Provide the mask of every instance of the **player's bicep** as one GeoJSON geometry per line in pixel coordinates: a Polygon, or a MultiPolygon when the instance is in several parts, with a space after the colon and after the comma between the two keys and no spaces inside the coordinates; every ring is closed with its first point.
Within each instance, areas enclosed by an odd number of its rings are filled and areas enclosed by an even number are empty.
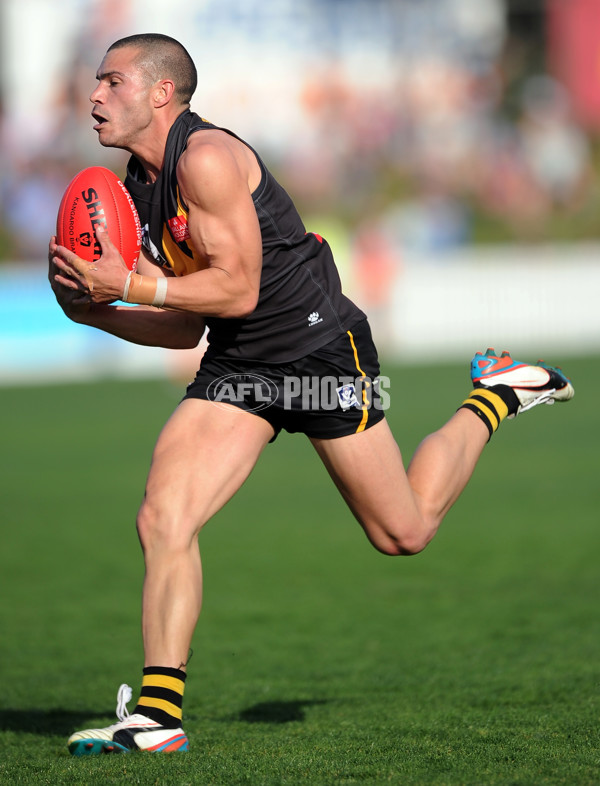
{"type": "Polygon", "coordinates": [[[246,175],[229,149],[213,145],[201,145],[181,159],[178,174],[181,190],[189,208],[189,231],[196,250],[211,266],[221,267],[231,274],[235,274],[240,267],[247,274],[259,274],[262,258],[262,242],[257,214],[248,186],[246,175]]]}
{"type": "Polygon", "coordinates": [[[262,244],[258,222],[252,203],[248,206],[232,199],[228,210],[221,212],[192,203],[189,209],[189,224],[192,243],[208,266],[221,268],[233,276],[240,271],[249,274],[260,274],[262,259],[262,244]]]}

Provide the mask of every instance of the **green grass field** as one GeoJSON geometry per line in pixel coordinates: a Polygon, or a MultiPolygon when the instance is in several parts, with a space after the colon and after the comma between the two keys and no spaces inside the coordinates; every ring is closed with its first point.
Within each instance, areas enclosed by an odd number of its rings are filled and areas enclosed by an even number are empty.
{"type": "MultiPolygon", "coordinates": [[[[194,641],[184,711],[190,753],[70,758],[64,742],[73,729],[113,723],[116,690],[125,681],[138,691],[140,676],[139,591],[143,570],[134,525],[152,445],[162,423],[178,400],[181,391],[166,381],[1,389],[3,468],[0,478],[3,529],[0,559],[4,601],[0,607],[0,783],[5,784],[385,784],[600,784],[599,697],[600,597],[597,436],[600,431],[600,358],[563,362],[576,387],[576,399],[567,405],[540,408],[504,425],[492,441],[467,490],[428,549],[418,557],[393,559],[374,552],[345,508],[305,438],[283,435],[267,450],[247,485],[201,534],[206,585],[204,613],[194,641]]],[[[384,368],[392,379],[390,420],[407,460],[423,435],[440,425],[469,391],[465,368],[384,368]]]]}

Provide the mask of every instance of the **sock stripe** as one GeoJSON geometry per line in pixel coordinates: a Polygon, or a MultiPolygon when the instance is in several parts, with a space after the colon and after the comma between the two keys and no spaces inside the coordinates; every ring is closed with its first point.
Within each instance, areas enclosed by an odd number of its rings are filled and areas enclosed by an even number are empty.
{"type": "Polygon", "coordinates": [[[163,688],[150,686],[144,686],[142,690],[141,695],[148,698],[158,699],[169,702],[178,707],[182,706],[183,699],[182,695],[163,688]]]}
{"type": "Polygon", "coordinates": [[[477,388],[472,392],[471,397],[482,398],[486,399],[489,403],[493,405],[498,417],[499,422],[505,419],[509,413],[509,408],[501,395],[493,390],[484,388],[477,388]]]}
{"type": "Polygon", "coordinates": [[[494,432],[494,431],[490,422],[476,405],[472,404],[467,400],[463,403],[459,409],[465,409],[469,410],[478,416],[486,426],[488,428],[490,439],[494,432]]]}
{"type": "Polygon", "coordinates": [[[183,694],[184,687],[184,683],[180,678],[157,674],[148,674],[143,676],[142,687],[153,687],[164,688],[179,694],[183,694]]]}
{"type": "Polygon", "coordinates": [[[500,420],[498,413],[491,402],[488,401],[484,398],[477,395],[471,395],[468,400],[478,406],[489,419],[493,429],[495,431],[498,427],[500,420]]]}
{"type": "Polygon", "coordinates": [[[498,394],[487,388],[480,387],[473,390],[469,396],[462,404],[460,408],[465,408],[475,413],[486,426],[489,432],[490,438],[497,429],[501,422],[507,417],[509,410],[507,405],[502,397],[498,394]]]}
{"type": "Polygon", "coordinates": [[[144,677],[154,675],[161,675],[173,677],[184,683],[187,677],[187,673],[179,669],[168,667],[143,667],[143,673],[144,677]]]}
{"type": "Polygon", "coordinates": [[[142,687],[135,712],[143,714],[168,728],[175,728],[180,725],[182,718],[183,695],[185,686],[186,673],[178,669],[163,667],[144,667],[143,672],[142,687]]]}
{"type": "Polygon", "coordinates": [[[138,706],[153,708],[158,709],[178,720],[182,720],[182,708],[177,706],[171,702],[156,698],[143,695],[141,695],[138,701],[138,706]]]}
{"type": "Polygon", "coordinates": [[[474,395],[468,397],[461,406],[476,412],[480,417],[486,421],[492,433],[497,429],[500,421],[498,414],[489,403],[484,399],[480,399],[474,395]]]}

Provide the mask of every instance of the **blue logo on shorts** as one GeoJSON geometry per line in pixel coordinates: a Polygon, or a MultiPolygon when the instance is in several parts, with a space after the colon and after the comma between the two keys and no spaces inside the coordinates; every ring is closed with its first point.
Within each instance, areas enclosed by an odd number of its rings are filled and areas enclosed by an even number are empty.
{"type": "Polygon", "coordinates": [[[359,403],[357,399],[355,385],[351,383],[348,383],[336,388],[336,391],[341,408],[345,410],[355,407],[359,407],[359,403]]]}

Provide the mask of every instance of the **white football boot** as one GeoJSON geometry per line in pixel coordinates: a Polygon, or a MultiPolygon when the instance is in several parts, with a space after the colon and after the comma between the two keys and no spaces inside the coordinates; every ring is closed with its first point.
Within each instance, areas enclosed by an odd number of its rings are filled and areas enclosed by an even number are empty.
{"type": "Polygon", "coordinates": [[[178,751],[187,751],[189,746],[188,739],[182,728],[167,728],[141,714],[130,715],[127,709],[127,702],[131,700],[132,688],[123,683],[119,688],[116,713],[119,722],[104,728],[83,730],[75,733],[68,739],[68,747],[71,754],[76,756],[106,753],[125,753],[137,750],[164,753],[178,751]]]}

